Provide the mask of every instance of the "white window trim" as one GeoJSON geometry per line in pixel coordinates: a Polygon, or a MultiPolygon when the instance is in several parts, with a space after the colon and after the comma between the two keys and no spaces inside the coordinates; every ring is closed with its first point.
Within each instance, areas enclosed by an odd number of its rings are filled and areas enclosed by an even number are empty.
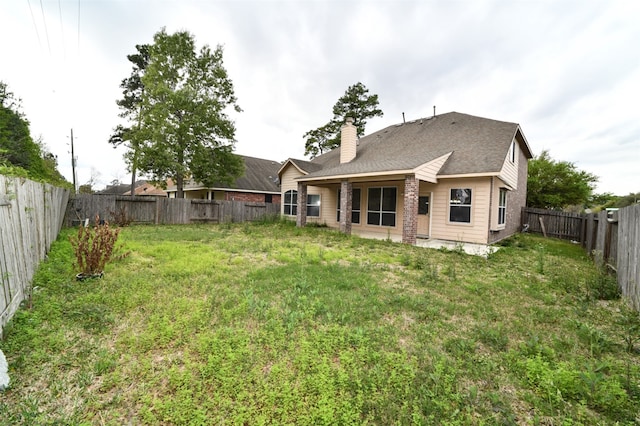
{"type": "Polygon", "coordinates": [[[497,225],[497,229],[503,229],[506,227],[507,209],[507,196],[508,192],[507,188],[499,188],[498,201],[498,206],[497,225]],[[503,217],[503,221],[504,222],[500,223],[500,212],[502,209],[504,213],[503,217]],[[504,195],[504,206],[501,205],[501,199],[503,193],[504,195]]]}
{"type": "Polygon", "coordinates": [[[293,211],[293,207],[296,206],[296,210],[297,210],[297,194],[297,190],[293,189],[291,189],[284,192],[282,199],[283,210],[283,214],[287,216],[295,216],[297,215],[297,211],[296,212],[296,214],[286,213],[286,206],[291,206],[290,211],[290,212],[293,211]],[[286,194],[291,191],[291,202],[287,204],[285,201],[286,199],[286,194]],[[296,202],[293,202],[293,197],[294,193],[296,196],[296,202]]]}
{"type": "Polygon", "coordinates": [[[308,192],[307,197],[306,203],[305,205],[307,213],[307,217],[312,217],[317,218],[321,217],[321,209],[322,199],[321,194],[309,194],[308,192]],[[318,215],[310,215],[309,212],[309,206],[315,207],[316,205],[318,208],[318,215]],[[318,198],[318,203],[314,205],[314,204],[309,205],[309,197],[311,197],[312,196],[317,196],[318,198]]]}
{"type": "Polygon", "coordinates": [[[368,226],[372,226],[388,228],[396,228],[398,225],[398,200],[399,192],[397,186],[375,186],[367,188],[366,211],[366,217],[365,224],[368,226]],[[382,210],[383,198],[384,189],[391,188],[395,189],[396,195],[394,210],[390,211],[382,210]],[[369,210],[369,191],[373,189],[381,189],[380,210],[369,210]],[[382,215],[386,213],[388,214],[390,213],[394,213],[394,225],[382,225],[382,215]],[[370,212],[376,213],[380,213],[380,220],[379,224],[370,224],[368,221],[368,216],[370,212]]]}
{"type": "Polygon", "coordinates": [[[510,162],[515,164],[516,156],[516,151],[517,147],[515,137],[512,141],[511,146],[509,152],[509,158],[510,162]]]}
{"type": "Polygon", "coordinates": [[[462,226],[474,226],[474,194],[476,190],[475,187],[467,186],[465,187],[459,186],[448,188],[447,195],[448,199],[447,208],[447,224],[451,225],[462,226]],[[471,192],[471,199],[470,204],[460,205],[463,206],[469,206],[470,210],[469,216],[470,218],[469,222],[463,222],[451,221],[451,190],[455,189],[469,189],[471,192]]]}

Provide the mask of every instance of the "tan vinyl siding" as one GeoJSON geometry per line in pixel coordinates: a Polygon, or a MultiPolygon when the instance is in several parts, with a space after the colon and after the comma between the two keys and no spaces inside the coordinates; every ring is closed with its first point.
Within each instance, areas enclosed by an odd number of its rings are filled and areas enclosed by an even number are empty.
{"type": "MultiPolygon", "coordinates": [[[[493,181],[492,197],[491,202],[491,209],[490,230],[495,231],[505,229],[505,224],[500,225],[498,224],[500,191],[501,188],[507,188],[506,184],[502,180],[498,178],[494,178],[493,181]]],[[[507,192],[507,207],[508,205],[508,199],[509,197],[507,192]]]]}
{"type": "MultiPolygon", "coordinates": [[[[307,222],[325,223],[330,226],[335,223],[335,201],[336,195],[332,193],[331,188],[323,188],[309,185],[307,188],[307,195],[320,195],[320,217],[307,216],[307,222]],[[330,212],[333,204],[333,214],[330,212]]],[[[289,165],[281,174],[281,193],[282,197],[281,208],[281,214],[284,215],[284,195],[286,191],[293,190],[297,191],[298,183],[295,179],[303,175],[293,166],[289,165]]]]}
{"type": "MultiPolygon", "coordinates": [[[[395,240],[402,239],[403,202],[404,190],[404,181],[380,181],[378,182],[372,182],[353,184],[353,189],[358,188],[361,190],[360,219],[360,224],[352,224],[352,230],[354,234],[364,234],[384,239],[390,237],[395,240]],[[367,215],[368,189],[372,187],[394,187],[397,189],[396,196],[396,223],[394,227],[371,225],[367,225],[367,215]]],[[[308,193],[321,193],[321,215],[319,219],[308,217],[307,222],[314,221],[324,223],[333,228],[339,228],[339,223],[337,220],[337,205],[338,201],[337,196],[339,185],[330,185],[324,188],[308,186],[308,193]]]]}
{"type": "Polygon", "coordinates": [[[489,243],[493,243],[509,236],[519,231],[521,224],[521,209],[526,203],[527,180],[528,160],[523,149],[518,149],[518,163],[519,167],[518,174],[518,183],[517,190],[507,191],[507,198],[506,221],[504,229],[496,232],[490,232],[489,237],[489,243]]]}
{"type": "Polygon", "coordinates": [[[282,172],[281,179],[281,193],[283,194],[288,190],[297,190],[297,183],[294,179],[299,178],[297,177],[304,176],[294,167],[290,165],[282,172]]]}
{"type": "Polygon", "coordinates": [[[437,175],[443,165],[452,153],[450,152],[438,158],[415,169],[415,174],[417,179],[427,182],[436,183],[437,181],[437,175]]]}
{"type": "Polygon", "coordinates": [[[521,161],[520,150],[519,144],[517,142],[514,137],[512,144],[515,150],[515,160],[513,163],[511,160],[511,150],[509,150],[506,156],[501,170],[499,176],[512,190],[517,190],[518,186],[518,172],[519,162],[521,161]]]}
{"type": "MultiPolygon", "coordinates": [[[[297,183],[294,179],[302,176],[302,173],[293,166],[292,165],[288,165],[281,175],[281,195],[282,199],[281,206],[281,215],[284,216],[284,197],[285,192],[291,190],[297,190],[297,183]]],[[[286,216],[284,217],[290,218],[294,216],[286,216]]]]}
{"type": "Polygon", "coordinates": [[[184,193],[184,198],[187,199],[206,199],[207,197],[207,191],[205,190],[185,190],[184,193]]]}
{"type": "Polygon", "coordinates": [[[455,241],[464,241],[468,242],[486,244],[488,239],[487,226],[489,222],[489,206],[491,187],[490,178],[475,178],[473,179],[440,179],[440,183],[434,187],[432,199],[430,203],[431,225],[430,234],[431,238],[455,241]],[[472,189],[471,223],[449,223],[449,204],[450,190],[455,188],[468,188],[472,189]]]}
{"type": "Polygon", "coordinates": [[[331,196],[331,189],[312,186],[308,185],[307,188],[307,195],[320,195],[320,217],[311,216],[307,216],[307,223],[322,223],[331,226],[335,221],[335,210],[333,210],[333,217],[330,213],[331,205],[335,206],[335,195],[331,196]]]}

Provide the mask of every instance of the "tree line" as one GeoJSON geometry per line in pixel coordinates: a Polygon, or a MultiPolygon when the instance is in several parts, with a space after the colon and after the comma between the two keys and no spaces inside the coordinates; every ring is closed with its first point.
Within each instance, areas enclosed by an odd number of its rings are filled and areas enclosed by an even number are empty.
{"type": "MultiPolygon", "coordinates": [[[[237,102],[233,84],[224,66],[222,45],[211,49],[207,44],[197,50],[194,36],[185,30],[170,34],[163,28],[154,35],[152,44],[135,45],[136,51],[126,57],[132,66],[131,74],[121,81],[122,96],[116,101],[123,123],[115,127],[108,141],[114,146],[127,146],[124,158],[132,177],[132,193],[137,174],[147,174],[155,184],[165,188],[168,180],[176,184],[178,197],[183,197],[185,183],[191,178],[209,187],[215,184],[231,184],[244,173],[242,160],[234,154],[236,127],[229,114],[242,112],[237,102]]],[[[553,160],[546,149],[529,161],[527,203],[529,207],[564,209],[574,206],[585,208],[623,207],[639,201],[640,192],[618,197],[610,193],[598,194],[594,192],[597,176],[577,168],[573,162],[553,160]]],[[[21,101],[0,81],[0,169],[5,174],[15,174],[60,185],[70,185],[57,170],[57,159],[41,141],[34,141],[30,134],[29,122],[21,111],[21,101]]],[[[305,133],[305,154],[312,159],[340,146],[340,130],[347,117],[353,117],[358,137],[364,135],[368,118],[383,116],[377,93],[372,95],[362,82],[349,86],[332,108],[333,115],[327,123],[305,133]]]]}
{"type": "Polygon", "coordinates": [[[20,98],[10,91],[8,85],[0,80],[0,173],[6,175],[19,176],[56,185],[70,188],[71,186],[58,171],[57,157],[50,152],[42,140],[34,140],[31,135],[28,121],[22,111],[20,98]]]}

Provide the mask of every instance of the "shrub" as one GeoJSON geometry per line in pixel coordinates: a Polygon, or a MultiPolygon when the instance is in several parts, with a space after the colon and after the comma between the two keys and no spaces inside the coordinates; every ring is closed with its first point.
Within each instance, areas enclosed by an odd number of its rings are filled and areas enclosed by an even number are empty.
{"type": "Polygon", "coordinates": [[[620,316],[616,322],[620,329],[625,346],[626,351],[630,353],[634,352],[635,343],[640,342],[640,312],[636,311],[629,300],[625,300],[620,309],[620,316]]]}
{"type": "Polygon", "coordinates": [[[591,297],[600,300],[614,300],[620,298],[620,289],[617,283],[616,277],[610,274],[603,268],[599,273],[589,278],[586,283],[587,297],[591,297]]]}
{"type": "MultiPolygon", "coordinates": [[[[106,264],[114,258],[114,253],[116,248],[116,244],[120,229],[112,229],[107,222],[101,223],[97,215],[94,227],[86,226],[79,226],[77,235],[69,238],[75,254],[75,262],[74,267],[79,271],[81,275],[88,276],[101,274],[106,264]]],[[[120,257],[127,256],[125,254],[120,257]]]]}

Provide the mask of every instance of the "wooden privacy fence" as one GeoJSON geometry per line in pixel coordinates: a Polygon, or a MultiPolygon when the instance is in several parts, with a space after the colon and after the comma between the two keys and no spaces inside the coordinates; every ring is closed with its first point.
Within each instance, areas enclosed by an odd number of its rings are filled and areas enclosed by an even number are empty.
{"type": "Polygon", "coordinates": [[[259,220],[269,215],[280,215],[280,204],[233,201],[163,198],[162,197],[79,194],[69,200],[65,221],[65,226],[71,226],[89,218],[92,223],[97,214],[102,220],[115,221],[119,218],[125,218],[132,223],[161,224],[183,224],[209,222],[213,223],[232,222],[242,222],[259,220]]]}
{"type": "Polygon", "coordinates": [[[636,309],[640,310],[640,239],[640,203],[614,211],[606,211],[585,215],[547,210],[528,208],[522,208],[522,225],[528,227],[528,231],[571,240],[581,243],[582,247],[592,256],[597,263],[602,264],[616,271],[618,283],[623,295],[631,300],[636,309]]]}
{"type": "Polygon", "coordinates": [[[582,241],[582,237],[584,222],[584,215],[559,211],[531,208],[523,208],[522,213],[522,224],[528,226],[528,232],[539,233],[563,239],[568,239],[576,241],[582,241]]]}
{"type": "Polygon", "coordinates": [[[41,260],[43,260],[51,245],[56,239],[61,228],[69,194],[68,190],[20,178],[7,177],[0,175],[0,334],[19,306],[31,293],[31,280],[41,260]]]}
{"type": "Polygon", "coordinates": [[[640,204],[623,208],[614,213],[612,218],[607,218],[606,212],[598,214],[598,221],[595,253],[599,253],[602,247],[602,259],[606,262],[614,262],[618,283],[624,296],[631,300],[636,310],[640,310],[640,204]],[[605,242],[600,242],[601,238],[605,242]]]}

